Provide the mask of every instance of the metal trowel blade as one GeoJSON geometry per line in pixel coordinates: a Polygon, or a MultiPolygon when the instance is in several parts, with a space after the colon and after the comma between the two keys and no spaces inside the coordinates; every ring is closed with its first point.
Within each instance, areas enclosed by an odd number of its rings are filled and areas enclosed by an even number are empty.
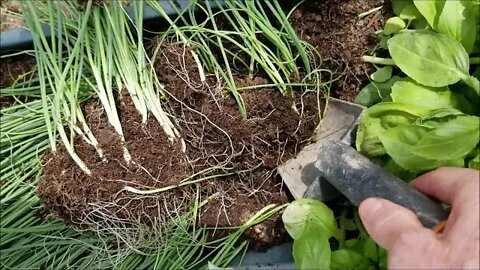
{"type": "Polygon", "coordinates": [[[340,140],[350,145],[354,141],[352,131],[356,129],[362,115],[366,108],[363,106],[333,98],[329,98],[325,115],[316,129],[314,135],[311,139],[312,142],[303,148],[296,157],[289,160],[285,163],[278,167],[278,171],[294,198],[312,198],[324,201],[331,199],[338,195],[338,191],[325,180],[320,177],[321,174],[314,164],[319,154],[319,149],[325,140],[340,140]]]}

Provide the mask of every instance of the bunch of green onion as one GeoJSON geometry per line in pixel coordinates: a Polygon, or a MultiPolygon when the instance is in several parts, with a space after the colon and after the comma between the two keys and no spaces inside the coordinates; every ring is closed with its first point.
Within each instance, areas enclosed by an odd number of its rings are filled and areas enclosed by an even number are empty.
{"type": "Polygon", "coordinates": [[[228,92],[232,94],[236,100],[241,113],[246,116],[247,110],[240,94],[241,91],[250,88],[275,87],[284,94],[293,95],[293,87],[301,87],[305,88],[314,87],[319,94],[328,94],[329,86],[333,81],[331,72],[318,67],[315,59],[319,59],[318,53],[314,47],[300,39],[288,20],[294,9],[286,15],[277,0],[255,1],[202,1],[194,0],[183,10],[178,9],[172,0],[170,4],[179,15],[176,19],[170,19],[158,1],[150,0],[146,2],[160,15],[170,23],[170,28],[162,34],[157,47],[157,51],[161,50],[161,43],[173,35],[180,41],[197,50],[201,62],[209,72],[219,75],[225,82],[228,92]],[[248,86],[242,88],[236,87],[234,70],[247,70],[250,78],[260,71],[266,74],[271,83],[267,85],[248,86]],[[219,29],[216,21],[221,17],[228,22],[232,30],[219,29]],[[213,48],[220,52],[221,58],[216,59],[213,48]],[[323,73],[327,73],[329,79],[322,78],[323,73]],[[203,17],[207,17],[202,22],[197,19],[203,17]],[[302,59],[299,67],[297,59],[302,59]],[[232,61],[236,66],[231,66],[232,61]],[[241,53],[247,57],[242,57],[241,53]]]}
{"type": "Polygon", "coordinates": [[[80,106],[83,96],[93,94],[98,97],[109,122],[119,136],[124,152],[124,158],[128,165],[131,161],[131,156],[125,145],[125,139],[117,108],[115,97],[120,95],[120,91],[125,89],[142,117],[145,124],[150,112],[162,126],[167,136],[173,141],[181,136],[161,106],[162,87],[157,78],[143,46],[143,4],[137,0],[133,4],[135,13],[134,20],[130,20],[127,13],[122,5],[123,1],[109,1],[97,6],[90,0],[83,11],[78,10],[74,1],[66,1],[61,4],[56,4],[52,1],[36,4],[27,1],[22,4],[24,9],[30,16],[25,17],[28,26],[32,32],[38,66],[38,74],[42,91],[41,94],[44,108],[48,108],[47,103],[53,104],[50,111],[43,109],[49,132],[49,138],[52,151],[57,151],[56,134],[58,133],[67,151],[80,168],[87,174],[91,174],[90,170],[76,153],[73,142],[76,135],[80,136],[97,150],[99,156],[105,159],[103,151],[85,120],[80,106]],[[51,35],[50,40],[46,37],[41,26],[41,20],[48,24],[51,35]],[[48,84],[53,91],[53,100],[48,99],[45,90],[48,84]],[[66,52],[68,56],[66,62],[63,56],[66,52]]]}

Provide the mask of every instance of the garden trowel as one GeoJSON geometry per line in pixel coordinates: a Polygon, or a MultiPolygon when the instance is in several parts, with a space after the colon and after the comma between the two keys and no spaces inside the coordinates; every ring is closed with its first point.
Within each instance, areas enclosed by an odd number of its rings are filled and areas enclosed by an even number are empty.
{"type": "Polygon", "coordinates": [[[330,98],[328,102],[327,110],[312,139],[312,143],[304,147],[298,155],[278,168],[279,172],[294,198],[311,198],[326,201],[336,197],[340,192],[348,198],[353,204],[358,206],[363,200],[369,197],[378,197],[386,199],[412,210],[417,216],[424,226],[440,230],[449,213],[439,204],[418,191],[402,180],[386,172],[379,166],[360,154],[351,146],[354,141],[356,129],[365,110],[363,106],[341,100],[330,98]]]}

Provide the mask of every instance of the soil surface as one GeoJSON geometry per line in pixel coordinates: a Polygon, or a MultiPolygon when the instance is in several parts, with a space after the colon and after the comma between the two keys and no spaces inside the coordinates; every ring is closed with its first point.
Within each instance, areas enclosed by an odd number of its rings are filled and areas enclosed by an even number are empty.
{"type": "MultiPolygon", "coordinates": [[[[4,88],[10,86],[16,82],[22,82],[23,78],[27,79],[34,75],[32,73],[35,69],[36,63],[34,57],[27,55],[18,55],[20,56],[7,57],[0,60],[0,88],[4,88]]],[[[0,97],[0,107],[8,106],[10,104],[14,101],[13,98],[5,97],[0,97]]]]}
{"type": "MultiPolygon", "coordinates": [[[[246,91],[241,93],[248,111],[248,117],[244,118],[239,112],[233,97],[221,94],[222,87],[212,75],[208,75],[205,82],[200,81],[198,69],[191,52],[182,46],[170,44],[164,47],[156,65],[157,74],[169,95],[165,104],[174,118],[186,145],[186,151],[182,152],[180,142],[170,142],[158,123],[152,116],[145,126],[128,96],[121,96],[119,109],[125,136],[125,146],[129,151],[135,164],[128,164],[124,161],[122,144],[106,120],[99,104],[89,104],[83,109],[93,133],[98,139],[108,161],[103,161],[96,153],[95,149],[79,138],[76,142],[76,151],[92,172],[91,177],[84,174],[65,151],[44,156],[44,175],[38,187],[38,193],[48,211],[64,219],[77,223],[88,223],[100,218],[140,219],[147,223],[179,212],[190,206],[197,187],[203,199],[215,195],[200,211],[199,221],[201,225],[225,227],[241,225],[260,209],[272,203],[282,204],[289,201],[276,176],[275,168],[298,152],[312,134],[318,122],[316,92],[305,93],[294,100],[287,98],[275,89],[266,88],[246,91]],[[212,180],[148,196],[135,196],[130,192],[123,190],[126,185],[142,190],[177,185],[185,178],[204,171],[203,176],[221,175],[212,180]],[[293,110],[294,103],[300,113],[293,110]]],[[[257,249],[284,241],[285,233],[277,216],[275,220],[255,226],[246,233],[246,237],[252,241],[257,249]]],[[[238,83],[247,85],[266,83],[263,78],[248,79],[238,77],[238,83]]]]}
{"type": "Polygon", "coordinates": [[[373,68],[371,64],[363,63],[360,58],[378,43],[375,39],[374,32],[383,28],[385,22],[391,15],[390,0],[323,0],[321,1],[306,1],[292,14],[291,22],[302,39],[310,43],[316,47],[326,65],[340,76],[339,80],[333,85],[332,91],[333,95],[345,100],[352,101],[361,88],[370,82],[367,74],[370,74],[373,68]],[[358,15],[378,7],[383,8],[361,19],[358,15]]]}

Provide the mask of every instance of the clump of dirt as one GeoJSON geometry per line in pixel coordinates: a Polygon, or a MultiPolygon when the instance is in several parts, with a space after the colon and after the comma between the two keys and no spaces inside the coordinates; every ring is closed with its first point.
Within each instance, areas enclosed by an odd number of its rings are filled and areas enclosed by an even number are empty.
{"type": "MultiPolygon", "coordinates": [[[[78,138],[76,142],[76,151],[92,172],[92,176],[87,176],[78,168],[65,151],[44,156],[44,174],[38,186],[38,194],[48,211],[66,220],[76,223],[94,222],[95,218],[108,218],[149,221],[176,214],[190,206],[197,187],[203,199],[216,194],[200,211],[199,224],[211,227],[240,226],[259,210],[272,203],[282,204],[289,201],[280,182],[276,180],[276,167],[296,154],[312,134],[318,123],[317,99],[315,92],[303,92],[294,99],[284,96],[274,89],[266,88],[245,91],[241,93],[248,111],[248,117],[242,117],[233,97],[222,93],[223,86],[214,75],[206,74],[205,82],[200,79],[199,70],[190,50],[178,44],[167,44],[160,50],[161,54],[155,63],[155,69],[168,94],[165,105],[175,121],[186,145],[186,151],[182,152],[180,142],[171,143],[156,120],[152,117],[144,125],[128,96],[119,96],[119,109],[127,147],[134,163],[126,164],[123,158],[122,146],[112,128],[108,125],[104,114],[97,104],[90,104],[84,108],[88,123],[106,155],[107,162],[103,161],[91,146],[78,138]],[[204,176],[220,175],[213,180],[205,180],[196,185],[174,188],[168,191],[148,196],[135,196],[123,188],[127,185],[141,190],[179,185],[184,178],[202,172],[204,176]]],[[[253,240],[255,247],[260,249],[284,241],[285,234],[278,217],[274,220],[256,226],[248,231],[244,237],[253,240]]],[[[238,83],[248,85],[265,82],[264,78],[247,78],[237,77],[238,83]]]]}
{"type": "Polygon", "coordinates": [[[315,46],[319,52],[325,64],[339,75],[342,75],[332,88],[334,95],[348,101],[352,101],[361,88],[369,82],[367,74],[371,74],[372,66],[361,61],[360,57],[368,52],[377,42],[374,37],[374,32],[383,28],[385,22],[391,15],[390,1],[380,0],[326,0],[322,1],[306,1],[292,14],[291,22],[301,38],[315,46]],[[382,7],[382,9],[360,19],[359,14],[369,11],[377,7],[382,7]]]}

